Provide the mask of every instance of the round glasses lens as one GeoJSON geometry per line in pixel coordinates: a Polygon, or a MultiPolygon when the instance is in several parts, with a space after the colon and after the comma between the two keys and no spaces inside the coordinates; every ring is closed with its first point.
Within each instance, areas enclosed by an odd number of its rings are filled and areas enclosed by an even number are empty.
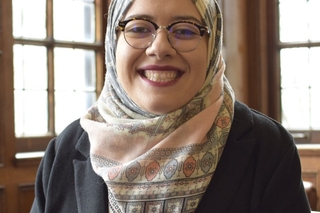
{"type": "Polygon", "coordinates": [[[126,26],[124,31],[125,37],[126,40],[129,45],[135,48],[145,48],[153,41],[155,29],[153,25],[149,22],[144,20],[133,20],[129,22],[128,22],[126,26]]]}
{"type": "Polygon", "coordinates": [[[170,29],[169,34],[169,39],[171,44],[176,50],[184,52],[189,51],[190,51],[196,48],[201,38],[200,33],[198,27],[190,23],[178,23],[173,25],[170,29]]]}

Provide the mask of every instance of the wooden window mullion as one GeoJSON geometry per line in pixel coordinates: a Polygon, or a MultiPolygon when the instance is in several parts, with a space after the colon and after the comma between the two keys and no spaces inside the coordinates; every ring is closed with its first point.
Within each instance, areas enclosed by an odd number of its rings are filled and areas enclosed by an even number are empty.
{"type": "Polygon", "coordinates": [[[49,42],[47,46],[48,62],[47,67],[48,65],[48,118],[48,131],[53,134],[54,134],[55,130],[55,118],[54,105],[55,101],[54,94],[54,55],[53,51],[54,47],[53,34],[53,0],[47,0],[47,21],[46,25],[47,35],[47,39],[49,42]]]}

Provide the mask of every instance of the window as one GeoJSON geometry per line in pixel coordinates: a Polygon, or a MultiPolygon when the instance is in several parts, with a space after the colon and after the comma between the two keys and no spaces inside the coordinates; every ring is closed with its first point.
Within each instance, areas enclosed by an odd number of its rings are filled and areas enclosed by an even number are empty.
{"type": "Polygon", "coordinates": [[[83,114],[75,115],[68,107],[75,111],[73,103],[77,101],[80,111],[99,94],[104,82],[104,37],[107,21],[105,17],[110,0],[98,0],[0,0],[0,135],[0,212],[27,212],[31,207],[34,195],[34,181],[43,152],[36,153],[35,151],[44,151],[50,139],[60,132],[65,123],[83,114]],[[60,29],[61,23],[56,16],[64,17],[64,24],[69,27],[60,29]],[[61,100],[67,102],[60,106],[61,100]],[[81,29],[86,29],[85,33],[81,33],[81,29]],[[77,34],[70,36],[70,31],[77,34]],[[32,119],[39,121],[32,124],[32,119]],[[78,59],[78,64],[73,62],[78,59]],[[64,10],[60,7],[64,4],[64,10]],[[65,34],[71,37],[63,37],[65,34]],[[66,32],[58,34],[62,31],[66,32]]]}
{"type": "Polygon", "coordinates": [[[43,151],[49,140],[61,132],[69,123],[78,118],[89,108],[96,99],[102,89],[104,73],[103,53],[104,23],[103,16],[106,12],[107,3],[102,0],[23,0],[12,0],[12,23],[14,44],[13,51],[14,109],[15,133],[17,141],[17,152],[43,151]]]}
{"type": "Polygon", "coordinates": [[[279,51],[280,81],[281,109],[281,121],[284,126],[291,131],[296,138],[296,142],[303,142],[320,143],[319,131],[320,129],[320,86],[319,82],[320,76],[320,9],[320,0],[279,0],[278,5],[278,19],[279,35],[277,48],[279,51]]]}

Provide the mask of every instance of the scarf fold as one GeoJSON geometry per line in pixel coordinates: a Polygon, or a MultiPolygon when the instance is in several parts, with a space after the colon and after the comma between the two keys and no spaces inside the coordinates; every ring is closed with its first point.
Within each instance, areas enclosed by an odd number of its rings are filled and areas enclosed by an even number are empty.
{"type": "Polygon", "coordinates": [[[165,115],[154,115],[140,109],[127,95],[117,80],[115,65],[115,54],[116,42],[115,27],[131,4],[133,0],[112,0],[109,10],[106,43],[107,54],[106,58],[108,71],[104,88],[98,100],[81,119],[81,125],[88,132],[90,143],[90,155],[93,169],[105,182],[108,188],[110,212],[124,213],[135,212],[194,212],[198,205],[213,175],[222,153],[230,130],[233,118],[234,95],[230,85],[224,75],[225,65],[221,52],[222,36],[222,17],[217,3],[212,0],[198,0],[194,2],[204,20],[212,32],[208,42],[208,66],[207,75],[204,85],[195,97],[183,107],[165,115]]]}

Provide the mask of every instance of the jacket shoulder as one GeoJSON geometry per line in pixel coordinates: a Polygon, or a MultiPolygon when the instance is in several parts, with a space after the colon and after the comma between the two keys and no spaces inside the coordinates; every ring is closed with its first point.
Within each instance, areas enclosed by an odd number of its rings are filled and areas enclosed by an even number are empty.
{"type": "MultiPolygon", "coordinates": [[[[86,131],[81,127],[79,118],[68,125],[51,143],[54,143],[54,148],[59,154],[59,150],[69,150],[69,152],[75,152],[80,151],[85,157],[89,157],[89,153],[90,145],[88,135],[86,131]]],[[[65,152],[61,152],[63,155],[63,153],[67,154],[67,152],[63,151],[65,152]]]]}
{"type": "Polygon", "coordinates": [[[268,116],[256,110],[250,108],[246,105],[240,102],[236,101],[235,106],[235,110],[233,127],[232,132],[236,131],[238,134],[241,130],[243,134],[250,132],[255,135],[255,138],[260,138],[270,139],[278,141],[280,140],[285,141],[294,141],[291,135],[279,122],[268,116]],[[236,128],[238,130],[235,130],[235,126],[236,128]]]}

